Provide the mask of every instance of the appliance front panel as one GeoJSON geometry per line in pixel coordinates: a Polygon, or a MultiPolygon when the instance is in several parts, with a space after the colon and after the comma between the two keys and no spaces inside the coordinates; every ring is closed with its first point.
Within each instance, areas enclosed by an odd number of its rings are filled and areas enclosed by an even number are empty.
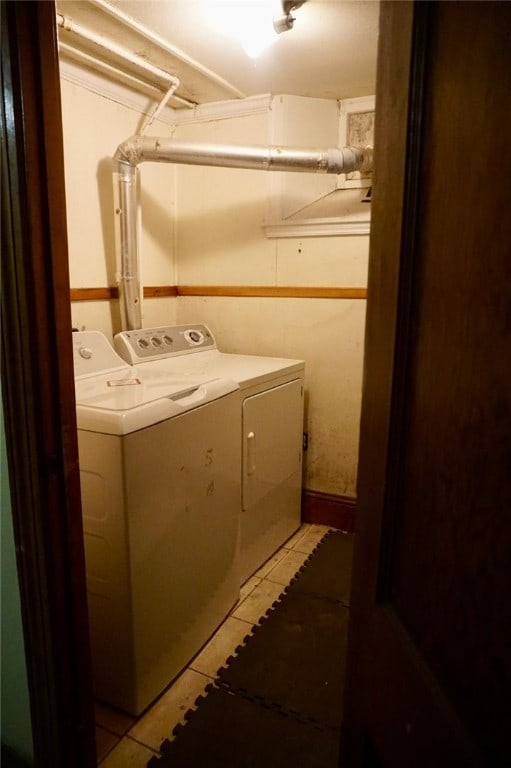
{"type": "Polygon", "coordinates": [[[256,505],[261,499],[283,483],[294,474],[301,471],[303,420],[303,383],[300,378],[279,386],[269,389],[247,398],[243,401],[242,412],[243,458],[243,486],[242,506],[244,510],[248,510],[256,505]]]}

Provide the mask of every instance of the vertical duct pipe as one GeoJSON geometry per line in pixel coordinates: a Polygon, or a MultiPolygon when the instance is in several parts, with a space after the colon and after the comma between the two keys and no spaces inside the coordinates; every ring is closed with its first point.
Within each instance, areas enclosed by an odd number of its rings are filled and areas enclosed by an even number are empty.
{"type": "Polygon", "coordinates": [[[129,330],[141,327],[141,309],[142,293],[140,279],[140,263],[137,220],[138,216],[137,167],[126,163],[114,163],[114,208],[117,221],[116,232],[116,248],[117,268],[116,279],[118,284],[121,316],[121,324],[123,329],[129,330]]]}
{"type": "Polygon", "coordinates": [[[117,275],[123,329],[132,330],[141,328],[141,308],[142,298],[140,281],[137,221],[138,198],[137,191],[137,168],[140,163],[148,161],[272,171],[329,173],[338,174],[359,170],[369,172],[372,166],[372,148],[318,149],[294,148],[275,146],[253,146],[221,145],[177,142],[171,139],[141,136],[135,136],[128,139],[119,146],[113,159],[115,211],[118,222],[117,231],[117,275]]]}

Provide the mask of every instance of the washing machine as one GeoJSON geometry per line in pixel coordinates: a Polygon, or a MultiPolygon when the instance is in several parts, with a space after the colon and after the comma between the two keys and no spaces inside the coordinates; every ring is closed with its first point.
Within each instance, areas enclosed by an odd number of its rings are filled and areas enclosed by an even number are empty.
{"type": "Polygon", "coordinates": [[[301,525],[302,452],[304,387],[304,360],[225,353],[219,350],[212,332],[205,324],[200,323],[122,332],[114,337],[115,348],[126,362],[155,369],[162,368],[182,377],[216,377],[232,379],[239,384],[239,422],[241,426],[241,444],[240,567],[241,583],[247,580],[301,525]],[[161,349],[168,350],[167,358],[162,360],[161,349]]]}
{"type": "Polygon", "coordinates": [[[134,715],[140,714],[180,672],[220,625],[239,598],[239,559],[240,439],[238,384],[216,376],[181,376],[162,369],[151,371],[145,366],[131,366],[118,356],[103,334],[94,331],[73,333],[78,439],[94,691],[97,698],[134,715]]]}

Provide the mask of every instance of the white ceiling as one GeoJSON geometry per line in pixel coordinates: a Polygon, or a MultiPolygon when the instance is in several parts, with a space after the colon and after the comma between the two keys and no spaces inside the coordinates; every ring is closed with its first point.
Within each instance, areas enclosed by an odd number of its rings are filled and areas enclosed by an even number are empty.
{"type": "MultiPolygon", "coordinates": [[[[294,28],[281,35],[259,59],[253,60],[246,55],[240,43],[214,28],[206,15],[206,6],[230,5],[226,0],[111,0],[57,0],[57,11],[75,23],[134,53],[154,65],[179,78],[178,96],[199,104],[266,93],[290,94],[333,99],[341,99],[374,94],[379,3],[372,0],[308,0],[292,13],[295,18],[294,28]],[[115,15],[115,9],[139,22],[157,37],[157,42],[150,40],[144,29],[135,32],[129,23],[115,15]]],[[[126,71],[163,91],[169,87],[163,80],[143,74],[135,66],[124,64],[116,54],[109,54],[70,31],[60,29],[59,38],[65,45],[60,55],[74,57],[81,51],[96,59],[107,60],[118,69],[126,71]]],[[[229,0],[231,5],[243,5],[246,23],[250,25],[250,4],[261,0],[229,0]]],[[[178,108],[184,104],[176,101],[171,106],[178,108]]]]}

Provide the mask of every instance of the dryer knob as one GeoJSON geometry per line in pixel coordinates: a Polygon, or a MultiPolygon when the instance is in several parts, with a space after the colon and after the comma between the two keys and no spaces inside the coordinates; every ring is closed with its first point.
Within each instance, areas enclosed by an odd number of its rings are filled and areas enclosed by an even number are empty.
{"type": "Polygon", "coordinates": [[[202,344],[204,340],[204,336],[201,331],[191,329],[184,331],[184,337],[190,344],[194,345],[198,345],[202,344]]]}
{"type": "Polygon", "coordinates": [[[93,354],[91,349],[86,347],[80,347],[79,352],[80,356],[85,359],[91,359],[93,354]]]}

